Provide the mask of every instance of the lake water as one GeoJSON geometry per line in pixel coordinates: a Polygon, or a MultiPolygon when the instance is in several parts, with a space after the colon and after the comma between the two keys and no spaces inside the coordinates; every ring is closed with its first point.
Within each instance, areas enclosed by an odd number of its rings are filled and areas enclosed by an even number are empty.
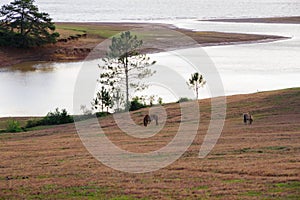
{"type": "MultiPolygon", "coordinates": [[[[214,18],[280,16],[290,16],[300,14],[300,0],[270,0],[266,1],[232,0],[223,1],[211,0],[198,1],[194,0],[190,1],[176,0],[158,1],[138,0],[119,1],[113,0],[100,1],[92,0],[87,4],[83,1],[36,0],[42,10],[48,11],[56,21],[138,21],[172,23],[179,27],[205,31],[215,31],[279,35],[293,37],[289,39],[266,43],[245,44],[203,48],[214,63],[222,79],[226,95],[255,92],[300,86],[300,25],[272,24],[225,23],[219,22],[200,22],[193,19],[214,18]]],[[[20,70],[20,67],[1,69],[0,74],[0,93],[4,96],[0,97],[0,117],[7,116],[43,115],[57,107],[66,109],[72,113],[73,107],[73,94],[76,78],[82,64],[81,62],[73,63],[31,63],[27,64],[26,70],[20,70]]],[[[179,66],[173,65],[184,78],[189,77],[191,71],[185,70],[179,66]]],[[[154,58],[159,62],[169,59],[167,54],[155,54],[150,56],[154,58]]],[[[207,87],[200,91],[201,98],[211,97],[207,87]]],[[[98,61],[89,61],[88,65],[97,67],[98,61]]],[[[167,101],[169,97],[162,92],[161,96],[167,101]]],[[[194,49],[184,51],[194,51],[194,49]]]]}
{"type": "MultiPolygon", "coordinates": [[[[55,21],[97,21],[144,20],[150,21],[153,20],[200,19],[223,18],[259,17],[278,16],[288,16],[299,15],[300,11],[300,0],[187,0],[106,0],[35,0],[41,10],[49,13],[55,21]]],[[[10,0],[0,0],[4,3],[10,2],[10,0]]]]}

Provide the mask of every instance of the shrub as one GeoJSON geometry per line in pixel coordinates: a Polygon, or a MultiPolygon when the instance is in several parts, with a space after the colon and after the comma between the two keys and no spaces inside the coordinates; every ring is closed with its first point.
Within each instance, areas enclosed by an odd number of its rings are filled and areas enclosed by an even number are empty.
{"type": "Polygon", "coordinates": [[[41,120],[30,120],[28,121],[27,122],[27,123],[25,127],[26,128],[30,128],[35,127],[41,125],[42,125],[41,122],[41,120]]]}
{"type": "Polygon", "coordinates": [[[18,132],[22,132],[23,130],[20,125],[18,121],[14,120],[9,120],[7,124],[6,132],[14,133],[18,132]]]}
{"type": "Polygon", "coordinates": [[[68,123],[74,122],[74,120],[72,116],[71,116],[67,113],[66,109],[62,109],[60,112],[58,108],[55,108],[57,109],[53,112],[49,112],[43,119],[39,120],[29,120],[26,125],[26,128],[30,128],[42,125],[56,125],[68,123]]]}
{"type": "Polygon", "coordinates": [[[178,103],[190,101],[192,100],[186,97],[182,97],[176,102],[178,103]]]}
{"type": "Polygon", "coordinates": [[[143,108],[147,107],[146,106],[145,104],[141,103],[138,97],[135,97],[135,99],[134,97],[130,103],[130,106],[129,111],[133,111],[143,108]]]}
{"type": "Polygon", "coordinates": [[[107,112],[96,112],[96,116],[97,118],[104,117],[108,116],[110,114],[107,112]]]}
{"type": "Polygon", "coordinates": [[[66,109],[62,109],[61,113],[57,107],[55,111],[56,112],[49,112],[41,121],[41,125],[55,125],[69,123],[74,122],[73,117],[72,117],[67,113],[66,109]]]}
{"type": "Polygon", "coordinates": [[[162,97],[159,97],[157,101],[158,103],[158,104],[162,105],[163,104],[163,100],[162,97]]]}

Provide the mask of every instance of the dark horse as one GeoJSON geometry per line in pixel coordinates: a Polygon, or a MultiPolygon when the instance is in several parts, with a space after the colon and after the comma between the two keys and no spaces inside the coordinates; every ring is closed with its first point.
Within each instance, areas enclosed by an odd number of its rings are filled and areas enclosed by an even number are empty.
{"type": "Polygon", "coordinates": [[[150,124],[152,120],[155,120],[157,126],[158,124],[158,116],[154,114],[152,115],[145,115],[144,120],[143,120],[145,128],[148,124],[150,124]]]}
{"type": "Polygon", "coordinates": [[[251,114],[249,113],[244,113],[243,115],[243,119],[245,126],[247,123],[248,120],[250,125],[251,125],[253,121],[253,118],[251,114]]]}

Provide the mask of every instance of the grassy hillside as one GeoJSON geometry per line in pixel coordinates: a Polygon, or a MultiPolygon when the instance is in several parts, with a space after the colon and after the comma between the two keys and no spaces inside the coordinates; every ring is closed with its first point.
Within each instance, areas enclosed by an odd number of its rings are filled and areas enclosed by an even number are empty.
{"type": "MultiPolygon", "coordinates": [[[[210,99],[199,101],[201,112],[200,128],[197,136],[190,148],[181,158],[169,166],[158,171],[144,174],[130,174],[116,171],[105,166],[93,158],[86,150],[78,136],[73,124],[69,124],[49,127],[47,129],[15,134],[0,134],[0,151],[1,155],[0,170],[0,199],[60,199],[64,198],[81,199],[134,199],[138,198],[151,199],[300,199],[300,173],[300,88],[258,93],[246,95],[237,95],[228,97],[227,117],[222,134],[212,152],[205,159],[199,159],[197,156],[209,123],[210,109],[210,99]],[[251,112],[255,118],[252,126],[242,124],[242,112],[251,112]]],[[[165,108],[168,114],[167,123],[160,133],[150,139],[133,139],[119,130],[111,117],[101,119],[100,123],[107,132],[107,136],[115,143],[124,149],[139,152],[147,152],[162,147],[170,141],[176,133],[180,122],[180,113],[179,104],[166,104],[165,108]]],[[[147,113],[147,109],[132,112],[132,117],[137,123],[142,124],[142,117],[147,113]]]]}

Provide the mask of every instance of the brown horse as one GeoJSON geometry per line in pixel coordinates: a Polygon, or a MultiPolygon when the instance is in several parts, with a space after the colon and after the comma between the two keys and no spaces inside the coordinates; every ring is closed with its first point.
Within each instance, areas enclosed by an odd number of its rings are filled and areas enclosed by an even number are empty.
{"type": "Polygon", "coordinates": [[[158,124],[158,116],[154,114],[152,115],[145,115],[144,119],[143,120],[145,128],[148,124],[150,124],[152,120],[155,120],[157,126],[158,124]]]}
{"type": "Polygon", "coordinates": [[[243,115],[243,119],[245,126],[247,123],[248,120],[250,125],[251,125],[253,121],[253,118],[251,114],[249,113],[244,113],[243,115]]]}

